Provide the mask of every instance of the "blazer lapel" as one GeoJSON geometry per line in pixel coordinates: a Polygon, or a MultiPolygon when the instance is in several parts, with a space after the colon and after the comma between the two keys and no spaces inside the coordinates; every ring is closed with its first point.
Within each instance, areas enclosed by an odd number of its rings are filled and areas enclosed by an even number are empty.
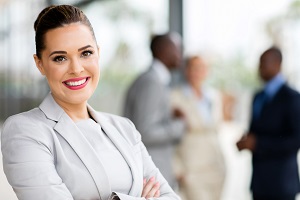
{"type": "Polygon", "coordinates": [[[96,153],[93,149],[72,120],[54,100],[51,94],[49,94],[40,106],[40,109],[45,113],[47,117],[57,122],[54,128],[70,145],[82,161],[91,175],[97,187],[100,197],[104,200],[108,198],[111,193],[111,189],[108,178],[106,174],[105,170],[101,162],[98,158],[96,153]]]}
{"type": "Polygon", "coordinates": [[[117,148],[124,158],[129,166],[130,167],[133,179],[133,184],[130,191],[129,195],[136,196],[140,195],[143,185],[142,183],[143,177],[140,177],[140,173],[139,173],[135,159],[134,153],[133,149],[119,132],[111,123],[96,112],[89,106],[89,109],[90,113],[93,117],[101,126],[103,130],[111,140],[117,148]]]}
{"type": "Polygon", "coordinates": [[[279,98],[281,98],[283,94],[282,93],[284,90],[286,86],[285,84],[280,87],[280,88],[272,98],[262,106],[262,108],[261,113],[265,115],[267,115],[265,114],[271,111],[272,112],[274,107],[277,107],[275,106],[281,103],[281,99],[279,98]]]}
{"type": "Polygon", "coordinates": [[[96,153],[90,145],[87,140],[82,134],[67,114],[63,114],[62,118],[58,122],[54,128],[61,136],[65,138],[76,153],[80,158],[90,173],[95,182],[98,189],[99,195],[103,200],[110,196],[111,192],[110,188],[109,180],[106,173],[104,168],[101,162],[98,158],[96,153]]]}

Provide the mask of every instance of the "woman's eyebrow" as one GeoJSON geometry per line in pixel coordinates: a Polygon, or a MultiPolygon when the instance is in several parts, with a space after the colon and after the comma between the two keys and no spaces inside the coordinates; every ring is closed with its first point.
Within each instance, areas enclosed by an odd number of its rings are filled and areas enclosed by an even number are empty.
{"type": "Polygon", "coordinates": [[[49,56],[49,57],[54,54],[67,54],[67,52],[65,51],[53,51],[49,56]]]}
{"type": "Polygon", "coordinates": [[[78,52],[90,47],[93,47],[91,45],[87,45],[78,49],[78,52]]]}
{"type": "MultiPolygon", "coordinates": [[[[67,52],[65,51],[53,51],[49,56],[49,57],[53,55],[54,54],[67,54],[67,52]]],[[[78,49],[78,52],[84,50],[84,49],[92,47],[93,48],[91,45],[87,45],[78,49]]]]}

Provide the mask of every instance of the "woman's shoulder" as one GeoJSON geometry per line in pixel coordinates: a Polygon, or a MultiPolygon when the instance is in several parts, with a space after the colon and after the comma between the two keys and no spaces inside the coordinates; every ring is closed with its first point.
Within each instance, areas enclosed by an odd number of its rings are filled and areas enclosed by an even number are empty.
{"type": "Polygon", "coordinates": [[[19,113],[11,116],[6,119],[3,126],[7,126],[9,124],[16,124],[14,125],[30,123],[34,124],[38,121],[42,119],[42,113],[39,108],[34,108],[34,109],[24,112],[19,113]]]}
{"type": "Polygon", "coordinates": [[[35,135],[40,135],[37,137],[42,137],[41,131],[43,133],[42,129],[47,129],[47,122],[46,124],[47,119],[43,113],[39,108],[35,108],[33,109],[28,111],[13,115],[7,118],[2,126],[1,137],[3,139],[7,137],[26,137],[27,134],[29,138],[30,137],[35,137],[35,135]]]}

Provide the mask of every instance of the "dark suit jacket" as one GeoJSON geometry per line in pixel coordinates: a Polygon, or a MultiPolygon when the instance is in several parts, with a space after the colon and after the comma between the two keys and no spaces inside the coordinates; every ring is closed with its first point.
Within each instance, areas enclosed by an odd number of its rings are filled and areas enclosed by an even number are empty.
{"type": "MultiPolygon", "coordinates": [[[[288,86],[289,85],[284,84],[275,95],[272,100],[263,106],[259,119],[251,119],[250,132],[254,133],[257,139],[256,147],[253,153],[253,171],[251,187],[254,194],[259,195],[274,195],[278,196],[293,195],[299,192],[300,190],[297,160],[297,153],[300,146],[300,94],[288,86]]],[[[258,93],[254,99],[257,98],[258,93]]]]}

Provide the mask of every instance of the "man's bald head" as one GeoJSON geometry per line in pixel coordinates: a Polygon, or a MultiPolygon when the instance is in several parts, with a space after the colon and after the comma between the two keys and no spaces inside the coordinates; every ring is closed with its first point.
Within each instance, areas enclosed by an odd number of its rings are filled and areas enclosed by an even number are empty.
{"type": "Polygon", "coordinates": [[[282,58],[282,54],[279,48],[275,47],[272,47],[268,49],[261,55],[260,59],[259,72],[261,78],[266,82],[272,79],[273,78],[280,72],[281,68],[282,58]]]}
{"type": "Polygon", "coordinates": [[[150,46],[153,57],[159,60],[170,69],[172,69],[178,67],[181,63],[181,58],[182,60],[181,53],[181,44],[179,36],[175,37],[176,35],[169,33],[168,34],[158,35],[154,36],[152,39],[151,44],[150,46]]]}

